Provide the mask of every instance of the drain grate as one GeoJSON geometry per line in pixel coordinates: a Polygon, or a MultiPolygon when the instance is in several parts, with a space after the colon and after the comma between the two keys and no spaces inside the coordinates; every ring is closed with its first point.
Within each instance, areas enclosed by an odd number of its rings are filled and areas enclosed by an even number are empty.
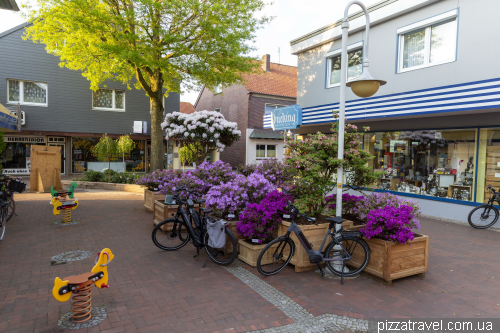
{"type": "Polygon", "coordinates": [[[85,259],[91,256],[93,252],[81,250],[77,250],[75,251],[70,251],[61,253],[52,257],[51,260],[51,266],[64,264],[69,261],[76,261],[85,259]]]}

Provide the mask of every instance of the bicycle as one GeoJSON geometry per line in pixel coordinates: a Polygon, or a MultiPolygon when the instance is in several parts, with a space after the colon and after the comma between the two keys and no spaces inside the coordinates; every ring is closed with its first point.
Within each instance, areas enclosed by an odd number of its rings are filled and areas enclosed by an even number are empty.
{"type": "Polygon", "coordinates": [[[323,241],[317,252],[315,251],[302,232],[300,228],[295,222],[295,218],[299,215],[317,225],[316,219],[303,214],[289,201],[288,208],[291,218],[291,223],[286,234],[270,242],[261,252],[257,260],[257,268],[260,273],[267,276],[276,274],[282,270],[291,260],[295,252],[295,245],[289,234],[293,232],[301,244],[305,249],[309,256],[309,262],[317,264],[322,277],[325,275],[320,263],[324,261],[332,272],[341,277],[341,285],[344,278],[356,275],[364,269],[368,263],[370,256],[370,250],[368,244],[362,238],[360,231],[344,231],[340,224],[340,229],[334,233],[330,229],[335,229],[336,225],[343,222],[342,217],[329,218],[325,219],[330,222],[330,224],[323,241]],[[321,251],[329,235],[333,239],[326,247],[325,251],[321,251]],[[346,269],[346,266],[354,267],[353,271],[346,269]]]}
{"type": "Polygon", "coordinates": [[[8,175],[0,174],[1,179],[0,180],[0,187],[1,191],[5,194],[6,199],[8,203],[8,212],[7,216],[6,221],[9,221],[15,214],[16,205],[14,199],[14,192],[22,193],[26,187],[26,183],[20,181],[20,179],[16,178],[9,177],[8,175]]]}
{"type": "MultiPolygon", "coordinates": [[[[194,208],[194,202],[188,197],[201,197],[196,192],[187,190],[185,187],[179,187],[173,196],[173,201],[167,202],[167,195],[164,203],[174,204],[178,203],[177,212],[172,214],[174,217],[166,219],[154,227],[152,234],[152,238],[155,245],[161,249],[168,251],[172,251],[180,249],[188,243],[190,239],[197,250],[197,257],[201,248],[205,248],[209,258],[218,264],[223,265],[229,265],[237,258],[237,242],[231,231],[226,226],[224,229],[226,241],[226,245],[222,248],[214,248],[209,245],[209,235],[207,231],[207,220],[215,221],[215,218],[206,215],[214,211],[200,206],[198,212],[194,208]],[[182,199],[181,194],[184,191],[188,193],[186,201],[182,199]]],[[[198,199],[197,203],[201,204],[206,201],[198,199]]]]}
{"type": "Polygon", "coordinates": [[[4,237],[6,226],[8,211],[8,206],[9,204],[6,197],[5,193],[1,192],[0,193],[0,241],[2,241],[4,237]]]}
{"type": "Polygon", "coordinates": [[[487,189],[491,191],[492,195],[486,204],[481,205],[475,208],[469,213],[468,217],[468,221],[470,225],[474,228],[479,229],[485,229],[491,226],[496,223],[499,217],[499,211],[494,205],[495,201],[500,204],[500,192],[495,191],[490,184],[487,189]]]}

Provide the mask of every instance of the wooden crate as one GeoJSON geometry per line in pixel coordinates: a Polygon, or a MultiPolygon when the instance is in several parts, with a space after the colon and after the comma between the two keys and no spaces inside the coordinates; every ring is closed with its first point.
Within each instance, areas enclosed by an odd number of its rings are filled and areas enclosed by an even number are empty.
{"type": "MultiPolygon", "coordinates": [[[[415,234],[414,240],[409,244],[397,244],[392,242],[374,238],[369,239],[365,239],[370,248],[370,259],[368,264],[364,271],[391,284],[393,280],[409,276],[416,275],[424,276],[428,269],[429,237],[425,235],[415,234]]],[[[361,249],[355,251],[352,258],[348,263],[354,267],[358,267],[362,264],[363,257],[361,249]]],[[[364,226],[357,226],[348,229],[351,230],[358,230],[364,226]]]]}
{"type": "MultiPolygon", "coordinates": [[[[239,239],[238,244],[240,245],[238,258],[243,261],[249,265],[253,267],[257,267],[257,260],[260,253],[264,248],[268,244],[252,244],[248,242],[244,239],[239,239]]],[[[270,251],[266,251],[266,257],[262,259],[262,264],[266,264],[272,262],[272,258],[268,257],[273,253],[270,251]]],[[[271,247],[274,249],[276,248],[278,244],[276,244],[271,247]]],[[[284,258],[286,261],[287,257],[284,258]]]]}
{"type": "MultiPolygon", "coordinates": [[[[295,253],[290,262],[295,266],[295,272],[301,272],[316,269],[317,265],[314,263],[310,263],[309,256],[304,248],[293,232],[290,236],[295,244],[295,253]]],[[[308,242],[313,245],[313,249],[318,250],[325,237],[329,224],[330,223],[322,223],[317,226],[315,225],[301,225],[300,227],[308,242]]],[[[278,230],[278,235],[281,236],[285,235],[290,225],[290,222],[283,221],[278,230]]],[[[342,228],[350,228],[353,226],[353,222],[349,220],[345,220],[342,224],[342,228]]],[[[323,251],[329,242],[328,239],[323,248],[323,251]]]]}
{"type": "Polygon", "coordinates": [[[155,204],[154,204],[156,200],[158,200],[163,201],[165,196],[156,191],[152,191],[146,188],[145,190],[144,188],[144,207],[149,211],[153,212],[154,210],[155,204]]]}
{"type": "MultiPolygon", "coordinates": [[[[164,220],[168,218],[172,218],[172,213],[174,213],[175,214],[178,208],[178,205],[165,205],[163,200],[155,200],[153,213],[154,225],[156,225],[164,220]]],[[[167,230],[163,229],[165,231],[169,231],[167,228],[167,230]]]]}
{"type": "Polygon", "coordinates": [[[239,254],[240,250],[240,245],[239,241],[243,239],[244,239],[244,237],[236,231],[236,228],[238,221],[233,221],[235,220],[230,221],[224,220],[229,223],[228,229],[231,230],[231,231],[236,239],[237,243],[237,249],[239,254]]]}

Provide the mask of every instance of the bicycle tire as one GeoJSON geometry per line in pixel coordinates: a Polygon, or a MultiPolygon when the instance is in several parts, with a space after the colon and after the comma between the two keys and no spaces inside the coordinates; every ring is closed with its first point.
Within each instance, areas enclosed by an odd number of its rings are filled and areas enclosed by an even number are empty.
{"type": "Polygon", "coordinates": [[[159,248],[163,250],[169,251],[173,251],[181,248],[187,244],[190,239],[190,235],[185,226],[183,221],[178,219],[173,218],[169,218],[161,222],[153,228],[152,237],[153,243],[159,248]],[[178,243],[173,246],[168,246],[164,244],[169,242],[169,241],[173,242],[178,238],[178,243]]]}
{"type": "Polygon", "coordinates": [[[205,231],[204,240],[204,246],[207,253],[210,258],[215,262],[220,265],[225,266],[231,264],[236,258],[238,254],[237,249],[237,242],[232,232],[228,228],[224,228],[225,230],[226,242],[223,248],[213,248],[208,245],[209,238],[209,234],[205,231]],[[218,260],[222,258],[226,258],[223,260],[218,260]]]}
{"type": "Polygon", "coordinates": [[[7,199],[9,203],[8,208],[8,212],[6,221],[8,221],[15,215],[15,211],[16,205],[13,197],[7,197],[7,199]]]}
{"type": "MultiPolygon", "coordinates": [[[[492,226],[492,225],[496,223],[499,217],[499,212],[497,208],[492,205],[486,204],[474,208],[469,214],[468,217],[468,222],[473,228],[480,229],[485,229],[492,226]],[[485,209],[489,208],[494,211],[494,218],[492,222],[488,222],[488,224],[484,225],[480,225],[475,222],[480,222],[474,220],[473,216],[476,211],[480,211],[481,209],[485,209]]],[[[480,213],[479,217],[481,221],[482,219],[483,221],[483,213],[480,213]]],[[[488,215],[488,218],[491,214],[491,211],[488,215]]]]}
{"type": "Polygon", "coordinates": [[[0,209],[0,241],[2,241],[3,240],[6,228],[6,221],[7,207],[3,206],[1,206],[0,209]]]}
{"type": "Polygon", "coordinates": [[[335,249],[336,243],[333,241],[328,244],[325,250],[324,258],[332,258],[336,256],[344,256],[344,249],[350,254],[352,260],[344,261],[346,265],[350,267],[348,272],[342,272],[342,265],[336,267],[338,263],[342,264],[342,261],[326,261],[328,268],[336,275],[347,277],[353,276],[364,270],[368,263],[370,258],[370,250],[368,244],[361,239],[353,236],[343,236],[336,239],[343,241],[342,242],[343,249],[335,249]],[[361,251],[358,251],[354,256],[358,243],[361,247],[361,251]],[[354,267],[354,269],[350,268],[354,267]]]}
{"type": "Polygon", "coordinates": [[[257,269],[262,275],[269,276],[276,274],[279,272],[289,263],[293,256],[295,251],[295,246],[294,241],[287,237],[280,237],[267,244],[266,246],[260,253],[257,260],[257,269]],[[280,261],[284,261],[281,265],[271,266],[279,263],[280,261]],[[287,255],[288,252],[288,256],[285,261],[282,258],[287,255]],[[289,249],[286,248],[286,245],[289,245],[289,249]],[[277,269],[272,270],[275,266],[277,269]]]}

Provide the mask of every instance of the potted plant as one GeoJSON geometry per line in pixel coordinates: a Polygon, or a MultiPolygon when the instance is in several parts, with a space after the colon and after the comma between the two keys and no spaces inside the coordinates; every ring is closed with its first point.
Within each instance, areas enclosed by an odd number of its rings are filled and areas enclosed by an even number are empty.
{"type": "MultiPolygon", "coordinates": [[[[351,228],[351,230],[358,230],[362,232],[366,241],[369,245],[371,251],[370,260],[364,271],[384,280],[389,284],[395,279],[413,275],[424,276],[428,266],[429,236],[414,233],[413,229],[420,228],[419,222],[420,210],[416,202],[403,200],[396,196],[389,193],[375,193],[356,203],[355,211],[367,224],[351,228]]],[[[357,267],[356,259],[351,263],[357,267]]]]}
{"type": "Polygon", "coordinates": [[[148,210],[154,212],[154,204],[156,200],[162,200],[165,194],[159,193],[159,186],[168,179],[173,177],[176,173],[174,171],[164,170],[157,170],[149,174],[145,175],[137,179],[135,183],[139,185],[147,186],[144,190],[144,207],[148,210]]]}
{"type": "Polygon", "coordinates": [[[277,232],[282,220],[282,215],[287,209],[288,201],[293,198],[276,190],[268,193],[264,199],[259,203],[252,203],[248,204],[243,212],[239,216],[239,220],[236,227],[236,231],[244,237],[244,239],[239,239],[240,250],[239,259],[254,267],[256,266],[258,255],[267,243],[271,241],[277,237],[277,232]]]}
{"type": "MultiPolygon", "coordinates": [[[[364,223],[358,216],[355,211],[356,205],[359,201],[363,200],[364,196],[359,196],[351,195],[348,193],[342,193],[342,218],[346,221],[352,221],[354,225],[359,225],[364,223]]],[[[324,199],[327,203],[327,207],[331,216],[336,216],[336,194],[328,196],[324,199]]]]}

